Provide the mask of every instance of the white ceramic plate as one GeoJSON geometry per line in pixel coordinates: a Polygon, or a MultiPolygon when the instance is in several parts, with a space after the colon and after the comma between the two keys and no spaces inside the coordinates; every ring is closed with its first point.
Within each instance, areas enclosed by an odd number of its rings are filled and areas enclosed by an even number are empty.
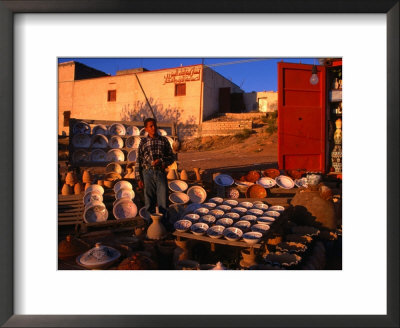
{"type": "Polygon", "coordinates": [[[189,200],[190,200],[188,195],[182,192],[173,192],[169,197],[169,199],[172,203],[177,204],[185,204],[189,202],[189,200]]]}
{"type": "Polygon", "coordinates": [[[106,158],[107,154],[101,149],[96,149],[92,151],[90,157],[91,161],[96,162],[106,162],[106,158]]]}
{"type": "Polygon", "coordinates": [[[140,135],[140,131],[138,127],[134,126],[130,126],[132,125],[128,126],[126,130],[126,134],[132,136],[138,136],[140,135]]]}
{"type": "Polygon", "coordinates": [[[91,129],[89,124],[83,121],[78,121],[80,122],[75,123],[73,127],[73,134],[77,134],[81,133],[85,134],[89,134],[91,133],[91,129]]]}
{"type": "Polygon", "coordinates": [[[233,184],[234,182],[233,178],[229,175],[225,174],[220,174],[214,178],[214,182],[218,185],[223,186],[229,186],[233,184]]]}
{"type": "Polygon", "coordinates": [[[98,191],[93,191],[91,192],[85,193],[83,200],[83,202],[85,206],[90,202],[96,201],[103,202],[103,198],[102,194],[98,191]]]}
{"type": "Polygon", "coordinates": [[[294,182],[290,177],[283,175],[281,175],[277,177],[276,176],[275,180],[279,187],[286,189],[290,189],[294,187],[294,182]]]}
{"type": "Polygon", "coordinates": [[[124,153],[119,149],[112,149],[107,152],[106,159],[107,162],[120,162],[124,161],[125,157],[124,153]]]}
{"type": "Polygon", "coordinates": [[[90,185],[85,191],[85,195],[86,193],[95,192],[99,192],[102,196],[104,193],[104,188],[102,186],[95,184],[90,185]]]}
{"type": "Polygon", "coordinates": [[[272,224],[275,222],[275,218],[274,217],[264,216],[260,216],[262,217],[258,217],[257,220],[258,223],[271,225],[272,224]]]}
{"type": "Polygon", "coordinates": [[[109,147],[115,149],[119,149],[123,148],[124,144],[123,139],[121,137],[117,136],[112,136],[109,140],[108,145],[109,143],[109,147]]]}
{"type": "Polygon", "coordinates": [[[194,210],[195,215],[196,214],[200,215],[200,216],[208,214],[209,211],[210,210],[204,207],[201,207],[194,210]]]}
{"type": "Polygon", "coordinates": [[[240,215],[245,215],[245,214],[247,211],[247,209],[243,207],[238,206],[238,207],[233,208],[231,211],[239,214],[240,215]]]}
{"type": "Polygon", "coordinates": [[[106,136],[104,135],[99,134],[97,135],[93,135],[91,139],[91,147],[94,148],[103,148],[103,149],[108,147],[108,140],[106,136]]]}
{"type": "Polygon", "coordinates": [[[90,156],[88,152],[84,150],[78,150],[73,152],[72,157],[73,162],[77,163],[78,162],[88,162],[90,158],[90,156]]]}
{"type": "Polygon", "coordinates": [[[111,247],[105,246],[99,244],[95,244],[97,245],[83,254],[77,257],[76,262],[80,265],[88,269],[98,269],[105,268],[109,266],[119,259],[121,255],[119,251],[111,247]]]}
{"type": "Polygon", "coordinates": [[[130,188],[120,188],[116,194],[116,199],[120,199],[126,197],[132,200],[133,200],[135,196],[135,192],[130,188]]]}
{"type": "Polygon", "coordinates": [[[202,187],[198,186],[192,186],[187,190],[187,194],[192,202],[195,203],[203,203],[205,200],[207,196],[207,192],[202,187]]]}
{"type": "Polygon", "coordinates": [[[92,134],[95,135],[107,135],[108,133],[108,129],[105,125],[101,124],[94,126],[93,131],[92,129],[92,134]]]}
{"type": "Polygon", "coordinates": [[[139,216],[143,219],[149,222],[151,221],[151,219],[150,215],[146,209],[147,208],[143,207],[139,210],[139,216]]]}
{"type": "Polygon", "coordinates": [[[135,149],[131,149],[133,150],[129,151],[127,158],[128,161],[131,162],[135,162],[137,157],[137,151],[135,149]]]}
{"type": "Polygon", "coordinates": [[[75,135],[74,135],[72,139],[72,143],[75,148],[87,148],[90,146],[91,142],[91,138],[88,134],[80,133],[75,135]]]}
{"type": "Polygon", "coordinates": [[[137,213],[137,207],[133,201],[129,200],[124,200],[126,201],[121,201],[116,204],[113,208],[113,213],[115,218],[118,219],[123,219],[132,218],[136,217],[137,213]]]}
{"type": "Polygon", "coordinates": [[[125,126],[119,123],[115,123],[111,125],[109,129],[109,133],[111,136],[115,135],[119,136],[123,136],[126,135],[126,131],[125,126]]]}
{"type": "Polygon", "coordinates": [[[256,183],[260,185],[265,188],[270,188],[275,186],[276,185],[276,181],[274,179],[267,177],[261,177],[256,183]]]}
{"type": "Polygon", "coordinates": [[[215,208],[217,205],[216,203],[210,202],[206,202],[208,203],[203,203],[203,207],[204,207],[210,210],[215,208]]]}
{"type": "Polygon", "coordinates": [[[174,181],[170,181],[168,184],[169,189],[174,192],[184,192],[187,190],[188,186],[188,185],[185,181],[179,180],[172,180],[174,181]]]}
{"type": "Polygon", "coordinates": [[[139,146],[141,139],[140,137],[136,136],[131,136],[127,138],[126,143],[126,147],[128,148],[137,149],[139,146]]]}
{"type": "Polygon", "coordinates": [[[241,220],[245,220],[251,222],[256,222],[257,218],[257,216],[253,215],[248,214],[250,215],[245,215],[241,217],[241,220]]]}
{"type": "Polygon", "coordinates": [[[130,189],[132,190],[133,188],[131,183],[127,181],[122,180],[120,181],[119,181],[114,185],[114,189],[113,187],[115,193],[117,194],[118,191],[123,188],[126,189],[130,189]]]}

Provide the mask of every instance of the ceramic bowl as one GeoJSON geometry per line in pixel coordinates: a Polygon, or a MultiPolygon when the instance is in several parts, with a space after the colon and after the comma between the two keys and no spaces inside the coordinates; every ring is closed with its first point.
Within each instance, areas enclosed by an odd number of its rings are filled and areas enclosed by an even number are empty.
{"type": "Polygon", "coordinates": [[[321,173],[317,172],[308,172],[306,176],[308,186],[309,185],[318,185],[320,182],[322,178],[321,173]]]}
{"type": "Polygon", "coordinates": [[[264,188],[271,188],[275,186],[276,185],[276,181],[274,179],[267,177],[263,177],[258,180],[257,181],[256,183],[260,185],[264,188]]]}
{"type": "Polygon", "coordinates": [[[294,182],[290,177],[283,175],[281,175],[277,177],[276,176],[275,180],[278,186],[285,189],[290,189],[294,187],[294,182]]]}
{"type": "Polygon", "coordinates": [[[225,228],[231,226],[233,224],[233,220],[230,218],[224,217],[222,218],[217,220],[216,223],[218,225],[224,226],[225,228]]]}
{"type": "Polygon", "coordinates": [[[215,208],[218,209],[219,209],[225,212],[229,212],[231,210],[231,206],[222,204],[220,205],[219,205],[215,208]]]}
{"type": "Polygon", "coordinates": [[[245,201],[243,202],[241,202],[237,205],[240,207],[245,207],[243,208],[249,209],[253,207],[253,203],[245,201]]]}
{"type": "Polygon", "coordinates": [[[113,213],[115,218],[118,219],[123,219],[132,218],[136,217],[138,211],[137,210],[137,206],[130,200],[126,200],[124,201],[118,202],[113,208],[113,213]]]}
{"type": "Polygon", "coordinates": [[[262,203],[255,203],[254,201],[253,206],[254,208],[264,211],[266,211],[269,207],[268,205],[261,202],[262,203]]]}
{"type": "Polygon", "coordinates": [[[92,148],[96,148],[103,149],[108,147],[108,139],[105,135],[99,134],[97,135],[93,135],[91,139],[91,146],[92,148]]]}
{"type": "Polygon", "coordinates": [[[262,237],[262,233],[254,231],[250,232],[248,232],[244,234],[243,235],[243,239],[246,243],[251,244],[255,244],[259,242],[262,237]]]}
{"type": "Polygon", "coordinates": [[[124,143],[122,138],[118,136],[112,136],[109,140],[108,144],[110,148],[116,149],[120,149],[124,147],[124,143]]]}
{"type": "Polygon", "coordinates": [[[140,135],[140,131],[138,127],[130,125],[131,126],[128,126],[126,130],[126,134],[132,136],[138,136],[140,135]]]}
{"type": "Polygon", "coordinates": [[[299,188],[307,188],[308,186],[307,178],[305,176],[304,178],[296,179],[294,181],[295,185],[299,188]]]}
{"type": "Polygon", "coordinates": [[[202,222],[208,224],[209,226],[213,224],[216,220],[215,216],[214,216],[210,214],[207,214],[205,215],[200,218],[200,222],[202,222]]]}
{"type": "Polygon", "coordinates": [[[247,210],[246,208],[238,206],[239,207],[232,208],[231,211],[232,212],[238,213],[240,216],[241,214],[241,216],[246,214],[247,210]]]}
{"type": "Polygon", "coordinates": [[[233,199],[230,199],[223,201],[223,204],[226,205],[233,207],[238,205],[238,201],[233,199]]]}
{"type": "Polygon", "coordinates": [[[108,129],[105,125],[101,124],[94,126],[94,128],[92,130],[92,134],[95,135],[107,135],[108,133],[108,129]]]}
{"type": "Polygon", "coordinates": [[[205,215],[209,213],[209,209],[208,209],[204,207],[201,207],[196,209],[195,208],[194,213],[199,215],[201,216],[205,215]]]}
{"type": "Polygon", "coordinates": [[[275,218],[280,216],[280,213],[276,211],[271,210],[271,208],[269,208],[268,211],[264,212],[265,217],[266,216],[275,217],[275,218]]]}
{"type": "Polygon", "coordinates": [[[125,126],[119,123],[113,123],[109,128],[109,135],[113,136],[115,135],[119,136],[123,136],[126,135],[126,131],[125,126]]]}
{"type": "Polygon", "coordinates": [[[113,162],[108,164],[107,165],[105,171],[107,173],[113,172],[117,173],[121,175],[123,170],[120,164],[113,162]]]}
{"type": "Polygon", "coordinates": [[[114,190],[115,194],[121,189],[133,189],[132,186],[132,184],[130,182],[123,180],[119,181],[114,185],[114,190]]]}
{"type": "Polygon", "coordinates": [[[183,219],[175,222],[174,227],[177,231],[181,232],[185,232],[190,229],[191,225],[192,227],[192,222],[189,220],[183,219]]]}
{"type": "Polygon", "coordinates": [[[273,217],[265,216],[261,216],[257,218],[257,222],[261,224],[265,224],[270,225],[274,223],[275,222],[275,218],[273,217]]]}
{"type": "Polygon", "coordinates": [[[257,218],[255,215],[253,215],[247,214],[249,215],[245,215],[241,217],[241,220],[245,220],[251,222],[256,222],[257,218]]]}
{"type": "Polygon", "coordinates": [[[199,221],[200,217],[200,215],[192,213],[188,214],[186,214],[183,218],[183,219],[191,221],[193,223],[197,223],[199,221]]]}
{"type": "Polygon", "coordinates": [[[207,230],[207,235],[212,238],[216,239],[222,237],[223,233],[223,232],[225,229],[225,227],[220,225],[216,225],[211,227],[207,230]]]}
{"type": "Polygon", "coordinates": [[[253,215],[258,217],[263,215],[264,211],[259,209],[253,208],[251,210],[250,208],[247,212],[247,214],[253,215]]]}
{"type": "Polygon", "coordinates": [[[123,198],[116,199],[113,203],[113,207],[115,206],[120,202],[128,200],[133,200],[128,197],[121,197],[123,198]]]}
{"type": "Polygon", "coordinates": [[[82,266],[88,269],[104,269],[108,267],[114,263],[120,258],[121,254],[118,250],[108,246],[104,246],[99,243],[97,243],[94,248],[91,249],[81,255],[77,257],[76,261],[78,265],[82,266]]]}
{"type": "Polygon", "coordinates": [[[249,221],[243,220],[241,220],[237,222],[234,225],[234,227],[240,228],[242,231],[246,231],[250,228],[251,224],[249,221]]]}
{"type": "Polygon", "coordinates": [[[224,217],[228,217],[234,220],[238,220],[240,218],[240,214],[239,213],[231,212],[227,212],[229,213],[225,213],[224,216],[224,217]]]}
{"type": "Polygon", "coordinates": [[[227,186],[231,186],[234,182],[233,178],[229,175],[225,174],[218,174],[214,179],[214,181],[217,185],[226,187],[227,186]]]}
{"type": "Polygon", "coordinates": [[[107,220],[108,216],[108,212],[104,203],[99,201],[92,201],[94,202],[89,202],[84,211],[83,218],[86,223],[103,222],[107,220]]]}
{"type": "Polygon", "coordinates": [[[291,178],[295,179],[299,179],[303,176],[302,175],[306,173],[306,170],[298,169],[294,169],[296,170],[288,170],[287,172],[291,178]]]}
{"type": "Polygon", "coordinates": [[[134,149],[133,149],[129,151],[127,157],[127,161],[132,162],[136,162],[137,155],[137,151],[134,149]]]}
{"type": "Polygon", "coordinates": [[[94,162],[106,162],[106,157],[107,155],[105,151],[101,149],[96,149],[92,151],[90,156],[90,160],[94,162]]]}
{"type": "Polygon", "coordinates": [[[280,171],[276,169],[267,169],[263,171],[263,175],[266,177],[270,177],[270,178],[274,179],[280,175],[280,171]]]}
{"type": "Polygon", "coordinates": [[[140,137],[136,136],[131,136],[126,139],[126,147],[128,148],[137,149],[139,146],[141,139],[140,137]]]}
{"type": "Polygon", "coordinates": [[[199,186],[191,186],[187,191],[187,193],[190,199],[193,203],[202,203],[206,200],[207,194],[207,193],[204,188],[203,188],[199,186]]]}
{"type": "Polygon", "coordinates": [[[170,181],[168,184],[169,189],[174,192],[184,192],[187,190],[188,186],[188,185],[185,181],[179,180],[172,180],[174,181],[170,181]]]}
{"type": "MultiPolygon", "coordinates": [[[[105,183],[107,181],[114,181],[122,179],[121,175],[115,172],[109,172],[104,175],[104,179],[105,183]]],[[[109,187],[109,184],[108,185],[109,187]]]]}
{"type": "Polygon", "coordinates": [[[172,203],[177,204],[185,204],[189,202],[189,200],[190,200],[188,195],[182,192],[173,192],[169,197],[169,199],[172,203]]]}
{"type": "Polygon", "coordinates": [[[270,226],[266,224],[256,223],[258,224],[253,225],[251,228],[252,231],[261,232],[259,233],[265,234],[270,228],[270,226]]]}
{"type": "Polygon", "coordinates": [[[209,215],[210,214],[216,217],[217,219],[222,217],[224,215],[224,211],[217,209],[213,209],[209,211],[209,215]]]}
{"type": "Polygon", "coordinates": [[[78,121],[80,122],[75,123],[72,129],[74,135],[77,134],[83,133],[84,134],[89,134],[91,133],[91,129],[89,124],[83,121],[78,121]]]}
{"type": "Polygon", "coordinates": [[[207,203],[203,203],[203,207],[204,207],[210,210],[211,209],[212,209],[216,208],[217,204],[216,203],[208,202],[207,203]]]}
{"type": "Polygon", "coordinates": [[[132,200],[133,200],[135,196],[135,192],[132,189],[128,188],[122,188],[118,190],[116,194],[116,199],[120,199],[126,197],[132,200]]]}
{"type": "Polygon", "coordinates": [[[112,149],[107,152],[106,159],[107,162],[121,162],[125,160],[125,156],[121,149],[112,149]]]}
{"type": "Polygon", "coordinates": [[[250,171],[249,171],[247,175],[246,174],[245,179],[246,181],[255,183],[260,177],[260,173],[258,171],[254,170],[250,171]]]}
{"type": "Polygon", "coordinates": [[[96,201],[103,202],[103,198],[102,194],[98,191],[91,191],[93,192],[85,193],[85,194],[83,198],[83,202],[85,206],[90,202],[96,201]]]}
{"type": "Polygon", "coordinates": [[[260,185],[256,184],[254,184],[247,189],[246,193],[246,197],[251,198],[264,198],[267,196],[267,192],[265,188],[260,185]]]}
{"type": "Polygon", "coordinates": [[[90,161],[90,156],[88,152],[84,150],[78,150],[73,152],[72,157],[73,162],[78,163],[78,162],[82,162],[82,163],[90,161]]]}
{"type": "Polygon", "coordinates": [[[222,204],[223,202],[223,198],[219,197],[214,197],[210,199],[209,198],[209,202],[212,202],[217,204],[218,205],[222,204]]]}
{"type": "Polygon", "coordinates": [[[89,147],[91,143],[91,139],[89,135],[88,134],[80,133],[75,135],[74,135],[72,139],[72,143],[75,148],[87,148],[89,147]]]}
{"type": "Polygon", "coordinates": [[[88,193],[95,192],[93,191],[99,192],[102,196],[104,193],[104,188],[101,186],[97,184],[93,184],[91,185],[85,190],[85,194],[88,193]]]}
{"type": "Polygon", "coordinates": [[[283,212],[285,209],[285,207],[280,205],[274,205],[270,207],[269,210],[272,211],[283,212]]]}
{"type": "Polygon", "coordinates": [[[228,240],[231,241],[235,241],[239,240],[242,236],[243,235],[243,231],[240,229],[236,227],[228,227],[230,228],[226,228],[223,232],[224,237],[228,240]]]}
{"type": "Polygon", "coordinates": [[[191,229],[191,232],[196,235],[203,235],[205,234],[209,227],[206,223],[202,223],[200,222],[192,225],[190,229],[191,229]]]}

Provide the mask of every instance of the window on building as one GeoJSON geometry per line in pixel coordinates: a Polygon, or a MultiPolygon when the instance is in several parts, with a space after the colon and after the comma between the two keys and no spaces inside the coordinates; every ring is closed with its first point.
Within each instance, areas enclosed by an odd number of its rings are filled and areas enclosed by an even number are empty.
{"type": "Polygon", "coordinates": [[[186,84],[184,83],[182,84],[175,84],[175,96],[185,96],[186,94],[186,84]]]}
{"type": "Polygon", "coordinates": [[[64,127],[68,127],[69,125],[70,118],[71,112],[72,111],[65,111],[63,112],[64,118],[64,127]]]}
{"type": "Polygon", "coordinates": [[[107,100],[108,102],[112,102],[116,101],[116,90],[108,90],[108,96],[107,100]]]}

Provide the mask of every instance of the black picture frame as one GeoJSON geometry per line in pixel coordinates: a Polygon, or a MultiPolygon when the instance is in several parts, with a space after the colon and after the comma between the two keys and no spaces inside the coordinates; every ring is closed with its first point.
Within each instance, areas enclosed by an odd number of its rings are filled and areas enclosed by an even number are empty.
{"type": "MultiPolygon", "coordinates": [[[[211,1],[157,0],[125,1],[121,0],[61,1],[48,0],[38,1],[0,0],[0,62],[2,66],[0,77],[0,109],[1,113],[0,126],[0,146],[7,154],[13,154],[14,117],[13,110],[13,18],[16,13],[206,13],[384,13],[387,17],[387,244],[387,315],[345,315],[300,315],[281,316],[277,315],[227,316],[212,316],[212,326],[219,327],[369,327],[399,327],[399,174],[399,38],[399,0],[285,0],[259,1],[253,0],[211,1]]],[[[131,327],[190,327],[211,326],[209,316],[196,315],[148,316],[127,315],[119,316],[81,315],[77,316],[63,315],[14,315],[13,244],[13,186],[14,164],[12,158],[0,155],[0,209],[0,323],[5,327],[131,327]]]]}

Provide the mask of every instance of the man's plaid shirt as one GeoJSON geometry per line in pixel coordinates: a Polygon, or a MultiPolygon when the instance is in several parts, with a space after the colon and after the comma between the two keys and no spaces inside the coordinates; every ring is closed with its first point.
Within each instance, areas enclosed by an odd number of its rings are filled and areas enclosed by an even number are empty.
{"type": "Polygon", "coordinates": [[[155,158],[159,158],[161,163],[166,167],[170,165],[174,162],[174,155],[170,144],[167,138],[157,134],[152,138],[148,136],[141,139],[138,149],[136,161],[135,166],[135,176],[137,180],[143,180],[143,169],[147,169],[152,167],[151,164],[155,158]]]}

